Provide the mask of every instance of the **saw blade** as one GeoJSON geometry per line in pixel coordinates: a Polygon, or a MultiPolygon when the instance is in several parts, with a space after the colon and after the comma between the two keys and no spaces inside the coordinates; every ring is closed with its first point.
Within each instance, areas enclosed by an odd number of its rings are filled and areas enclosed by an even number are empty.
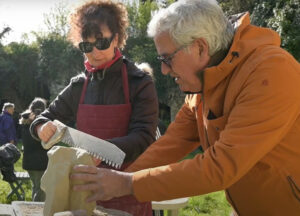
{"type": "Polygon", "coordinates": [[[125,153],[116,146],[113,144],[109,142],[72,128],[68,127],[67,127],[61,139],[61,142],[63,142],[71,146],[83,149],[87,151],[88,153],[94,157],[106,162],[107,164],[116,168],[120,168],[123,162],[125,157],[125,153]]]}

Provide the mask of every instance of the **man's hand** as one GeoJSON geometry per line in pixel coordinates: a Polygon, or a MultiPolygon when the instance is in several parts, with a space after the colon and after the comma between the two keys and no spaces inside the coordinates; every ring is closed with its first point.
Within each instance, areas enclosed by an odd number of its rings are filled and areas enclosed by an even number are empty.
{"type": "Polygon", "coordinates": [[[57,129],[55,125],[52,121],[49,121],[43,124],[37,125],[36,129],[37,131],[37,133],[40,139],[46,143],[47,143],[54,134],[56,130],[57,129]]]}
{"type": "Polygon", "coordinates": [[[102,161],[99,159],[94,157],[92,159],[93,161],[95,166],[101,165],[100,164],[102,161]]]}
{"type": "Polygon", "coordinates": [[[87,183],[78,185],[73,186],[73,190],[78,191],[90,191],[94,194],[86,199],[87,202],[91,202],[99,200],[106,201],[104,200],[109,200],[115,197],[121,197],[119,196],[129,195],[133,194],[132,181],[132,174],[130,173],[123,172],[102,168],[98,168],[94,166],[81,165],[77,165],[73,167],[74,172],[71,176],[71,179],[75,180],[81,180],[87,183]]]}

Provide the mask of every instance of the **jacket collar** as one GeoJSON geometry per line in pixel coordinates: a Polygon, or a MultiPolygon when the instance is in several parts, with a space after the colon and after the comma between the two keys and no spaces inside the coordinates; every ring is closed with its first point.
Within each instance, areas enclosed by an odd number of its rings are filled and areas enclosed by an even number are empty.
{"type": "Polygon", "coordinates": [[[9,112],[5,111],[3,111],[4,116],[5,115],[12,116],[9,112]]]}
{"type": "Polygon", "coordinates": [[[110,61],[103,64],[97,67],[93,67],[89,62],[87,59],[84,64],[84,65],[87,71],[91,73],[97,72],[97,71],[101,70],[105,70],[109,68],[117,61],[122,57],[122,55],[119,49],[116,49],[115,55],[111,61],[110,59],[110,61]]]}
{"type": "Polygon", "coordinates": [[[279,46],[280,44],[280,39],[277,33],[271,30],[250,25],[250,17],[248,12],[240,14],[231,17],[232,24],[236,29],[233,41],[228,51],[226,56],[218,63],[222,54],[214,60],[214,57],[212,57],[214,62],[209,65],[209,67],[204,70],[203,79],[203,91],[205,92],[213,88],[219,84],[223,80],[234,71],[237,66],[242,62],[256,49],[261,46],[268,44],[279,46]]]}
{"type": "MultiPolygon", "coordinates": [[[[120,58],[116,61],[108,68],[99,70],[96,72],[90,74],[93,80],[94,78],[99,79],[100,76],[103,80],[103,78],[106,76],[114,76],[115,74],[119,75],[118,71],[119,72],[120,72],[122,67],[122,64],[125,63],[127,67],[127,72],[128,76],[139,77],[144,77],[146,73],[144,72],[135,65],[135,64],[124,57],[122,58],[120,58]],[[104,74],[104,77],[103,76],[104,74]]],[[[89,74],[87,70],[86,69],[85,73],[87,76],[89,74]]]]}

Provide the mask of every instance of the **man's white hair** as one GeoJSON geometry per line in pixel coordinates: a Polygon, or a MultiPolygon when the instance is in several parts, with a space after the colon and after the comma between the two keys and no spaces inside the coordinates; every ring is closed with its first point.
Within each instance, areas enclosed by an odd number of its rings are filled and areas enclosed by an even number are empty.
{"type": "Polygon", "coordinates": [[[6,102],[8,103],[4,103],[2,110],[3,111],[7,111],[7,109],[11,108],[15,108],[15,105],[12,103],[6,102]]]}
{"type": "Polygon", "coordinates": [[[170,36],[175,44],[179,46],[191,44],[195,39],[202,38],[206,40],[209,46],[209,55],[211,56],[221,49],[227,49],[230,45],[234,35],[234,29],[218,4],[215,0],[179,0],[168,7],[160,10],[154,15],[148,26],[148,34],[150,37],[154,37],[166,31],[170,36]]]}

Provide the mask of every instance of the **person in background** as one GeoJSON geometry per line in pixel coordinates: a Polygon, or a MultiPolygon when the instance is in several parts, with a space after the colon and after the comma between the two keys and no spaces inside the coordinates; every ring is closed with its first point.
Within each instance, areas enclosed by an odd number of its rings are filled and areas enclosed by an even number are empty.
{"type": "Polygon", "coordinates": [[[236,215],[246,216],[263,215],[278,216],[282,215],[297,216],[300,212],[300,64],[286,51],[280,47],[280,36],[273,30],[256,26],[250,24],[250,15],[246,12],[227,18],[215,0],[179,0],[154,15],[148,27],[148,34],[153,37],[161,65],[162,74],[172,76],[182,91],[187,93],[185,102],[164,135],[149,147],[125,172],[114,172],[110,170],[81,165],[75,166],[71,179],[85,181],[86,184],[74,186],[75,191],[90,190],[93,194],[88,201],[96,199],[105,200],[110,198],[132,194],[140,201],[162,200],[199,195],[221,190],[226,190],[227,199],[235,211],[236,215]],[[200,145],[203,147],[204,152],[191,159],[179,161],[200,145]]]}
{"type": "MultiPolygon", "coordinates": [[[[158,100],[153,80],[150,74],[140,69],[122,55],[121,50],[125,45],[127,37],[126,29],[128,25],[128,19],[126,7],[120,2],[106,0],[88,1],[76,9],[71,16],[71,27],[69,38],[82,52],[85,57],[84,65],[86,70],[81,74],[72,78],[70,83],[55,99],[41,116],[34,120],[30,129],[33,136],[38,139],[47,142],[57,129],[52,121],[56,119],[66,124],[70,122],[76,122],[77,129],[97,137],[107,140],[118,147],[126,153],[124,164],[121,168],[122,171],[127,167],[155,141],[156,130],[158,122],[158,100]]],[[[152,215],[151,202],[139,202],[132,196],[126,196],[103,202],[97,202],[104,207],[121,210],[128,212],[135,216],[147,216],[152,215]]],[[[99,166],[112,168],[103,162],[99,166]]]]}
{"type": "Polygon", "coordinates": [[[30,125],[35,118],[39,115],[45,110],[47,105],[46,100],[42,98],[36,97],[30,104],[28,108],[22,113],[19,122],[21,126],[21,133],[22,141],[24,149],[22,165],[23,169],[28,171],[32,184],[32,201],[38,201],[42,202],[45,201],[45,195],[44,191],[40,188],[40,184],[41,178],[45,171],[47,167],[48,161],[47,150],[44,149],[40,143],[40,141],[38,141],[31,136],[29,129],[30,125]]]}
{"type": "Polygon", "coordinates": [[[0,116],[0,146],[5,144],[8,143],[17,144],[16,129],[14,121],[12,117],[14,112],[15,106],[13,103],[9,103],[9,102],[3,105],[2,113],[0,116]]]}

